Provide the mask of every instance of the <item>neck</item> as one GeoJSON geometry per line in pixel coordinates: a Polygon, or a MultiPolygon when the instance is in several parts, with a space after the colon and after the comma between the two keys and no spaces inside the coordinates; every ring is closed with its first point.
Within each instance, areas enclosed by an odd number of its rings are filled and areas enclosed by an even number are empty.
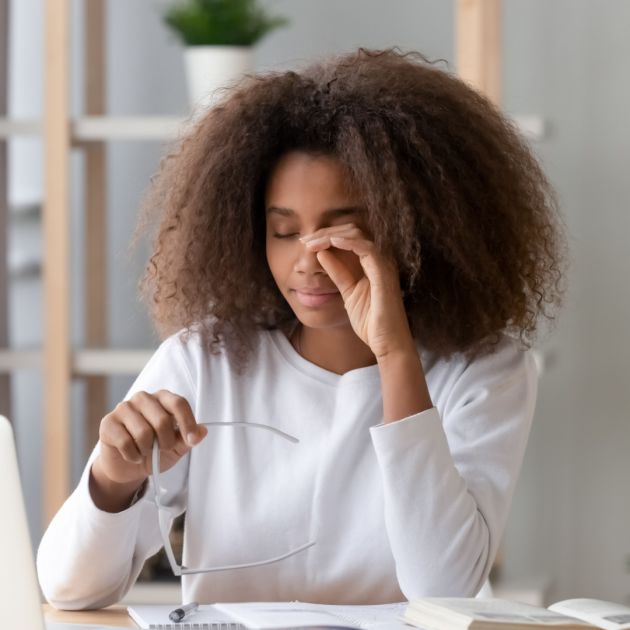
{"type": "Polygon", "coordinates": [[[352,370],[376,364],[376,358],[368,346],[355,334],[350,325],[326,329],[309,328],[299,324],[291,339],[293,346],[300,355],[312,363],[337,374],[343,374],[352,370]]]}

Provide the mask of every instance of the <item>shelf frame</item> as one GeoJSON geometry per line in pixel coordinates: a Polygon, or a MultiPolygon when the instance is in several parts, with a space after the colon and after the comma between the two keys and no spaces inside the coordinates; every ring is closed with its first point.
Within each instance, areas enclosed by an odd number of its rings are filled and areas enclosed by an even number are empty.
{"type": "Polygon", "coordinates": [[[485,95],[498,106],[501,101],[502,0],[457,0],[456,17],[456,65],[459,76],[473,87],[485,95]]]}
{"type": "Polygon", "coordinates": [[[44,44],[47,63],[44,79],[44,190],[43,221],[44,263],[43,272],[44,322],[43,357],[44,389],[43,518],[46,526],[68,495],[71,479],[70,463],[71,425],[70,389],[72,377],[70,355],[70,238],[69,234],[70,216],[69,172],[71,147],[69,90],[70,86],[69,47],[69,0],[47,0],[44,4],[44,44]]]}
{"type": "MultiPolygon", "coordinates": [[[[107,302],[108,285],[107,270],[107,150],[105,142],[93,142],[83,146],[85,174],[84,203],[85,214],[84,233],[84,248],[85,268],[83,285],[85,298],[83,314],[84,318],[85,342],[88,346],[106,346],[108,339],[107,302]]],[[[104,26],[106,22],[105,0],[89,0],[84,6],[84,43],[86,67],[91,69],[85,75],[85,110],[88,115],[104,116],[105,112],[106,76],[106,50],[104,26]]],[[[85,453],[89,453],[98,440],[100,421],[107,412],[107,380],[103,375],[93,374],[84,379],[86,387],[85,396],[86,408],[85,453]]]]}
{"type": "MultiPolygon", "coordinates": [[[[8,251],[8,236],[9,218],[8,195],[7,143],[0,138],[0,348],[9,346],[9,303],[8,299],[9,287],[8,251]]],[[[9,20],[9,0],[0,0],[0,117],[6,116],[8,106],[8,80],[9,32],[8,28],[9,20]]],[[[12,419],[11,390],[10,374],[0,374],[0,414],[12,419]]]]}

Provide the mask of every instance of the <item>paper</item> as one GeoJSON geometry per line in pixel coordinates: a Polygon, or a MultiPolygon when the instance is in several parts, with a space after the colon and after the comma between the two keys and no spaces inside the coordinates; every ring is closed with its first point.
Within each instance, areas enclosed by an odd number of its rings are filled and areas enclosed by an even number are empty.
{"type": "Polygon", "coordinates": [[[241,625],[237,623],[229,616],[210,605],[202,605],[193,613],[180,622],[172,622],[169,618],[169,613],[177,606],[169,605],[141,605],[137,606],[131,606],[127,609],[130,616],[141,628],[147,629],[158,628],[162,630],[168,630],[172,629],[185,630],[192,628],[196,630],[245,630],[241,625]]]}
{"type": "Polygon", "coordinates": [[[392,628],[410,628],[400,619],[408,603],[361,606],[328,605],[297,602],[256,602],[254,603],[218,603],[214,606],[251,630],[264,630],[313,627],[336,628],[347,628],[367,630],[375,629],[384,630],[392,628]]]}

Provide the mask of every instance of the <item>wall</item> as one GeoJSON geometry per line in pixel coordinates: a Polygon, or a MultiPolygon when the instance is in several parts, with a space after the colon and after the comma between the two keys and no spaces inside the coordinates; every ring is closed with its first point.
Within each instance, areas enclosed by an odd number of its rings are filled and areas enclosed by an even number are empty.
{"type": "MultiPolygon", "coordinates": [[[[630,338],[623,325],[630,319],[629,256],[625,242],[630,231],[628,177],[630,89],[627,81],[630,47],[627,36],[630,4],[614,0],[555,0],[505,0],[504,39],[504,106],[508,112],[543,116],[549,132],[535,147],[557,189],[570,233],[573,256],[569,301],[554,333],[542,346],[551,361],[541,384],[536,421],[504,542],[504,573],[508,578],[547,577],[551,583],[550,598],[591,594],[621,601],[630,594],[630,580],[624,560],[630,552],[630,457],[629,409],[630,338]]],[[[290,67],[316,55],[349,50],[357,46],[380,47],[396,44],[418,49],[430,56],[453,60],[453,6],[442,0],[397,0],[386,5],[375,0],[322,1],[267,0],[264,5],[290,18],[292,27],[274,33],[256,49],[256,69],[290,67]]],[[[180,47],[160,23],[160,2],[112,0],[108,5],[110,114],[185,114],[187,107],[180,47]]],[[[135,298],[135,285],[142,266],[142,251],[130,258],[126,251],[139,201],[164,148],[157,143],[120,143],[113,143],[109,151],[110,342],[113,347],[156,345],[150,324],[135,298]]],[[[30,34],[41,27],[41,1],[23,0],[15,4],[14,55],[13,112],[24,115],[40,111],[40,42],[30,34]]],[[[16,418],[20,424],[20,451],[34,539],[39,537],[40,446],[35,439],[41,411],[33,394],[40,386],[36,376],[24,374],[15,380],[16,418]]],[[[15,343],[36,343],[41,333],[39,287],[35,284],[13,287],[12,332],[15,343]]],[[[40,156],[33,147],[30,157],[16,157],[12,171],[13,189],[41,195],[40,177],[33,166],[40,156]]],[[[111,406],[121,399],[132,379],[120,377],[111,380],[111,406]]],[[[81,284],[81,254],[77,248],[73,292],[78,297],[81,284]]],[[[75,189],[75,234],[80,234],[79,189],[75,189]]],[[[75,395],[75,416],[81,417],[80,384],[75,395]]],[[[76,341],[81,341],[80,315],[75,307],[76,341]]],[[[73,12],[79,18],[82,6],[75,1],[73,12]]],[[[77,456],[75,478],[83,464],[77,456]]],[[[80,99],[74,94],[75,108],[80,112],[80,99]]],[[[82,439],[77,420],[77,444],[82,439]]]]}

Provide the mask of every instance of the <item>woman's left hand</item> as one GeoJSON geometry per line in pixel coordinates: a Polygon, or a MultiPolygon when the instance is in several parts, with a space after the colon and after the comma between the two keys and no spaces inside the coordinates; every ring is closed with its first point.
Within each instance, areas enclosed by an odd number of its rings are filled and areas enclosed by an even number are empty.
{"type": "Polygon", "coordinates": [[[397,266],[394,260],[387,258],[378,251],[373,241],[369,240],[360,228],[351,223],[322,229],[300,239],[311,251],[315,252],[319,263],[340,291],[352,328],[362,341],[367,344],[378,360],[395,351],[409,349],[413,342],[404,307],[397,266]],[[335,252],[335,248],[352,252],[358,257],[363,273],[359,275],[349,269],[335,252]]]}

